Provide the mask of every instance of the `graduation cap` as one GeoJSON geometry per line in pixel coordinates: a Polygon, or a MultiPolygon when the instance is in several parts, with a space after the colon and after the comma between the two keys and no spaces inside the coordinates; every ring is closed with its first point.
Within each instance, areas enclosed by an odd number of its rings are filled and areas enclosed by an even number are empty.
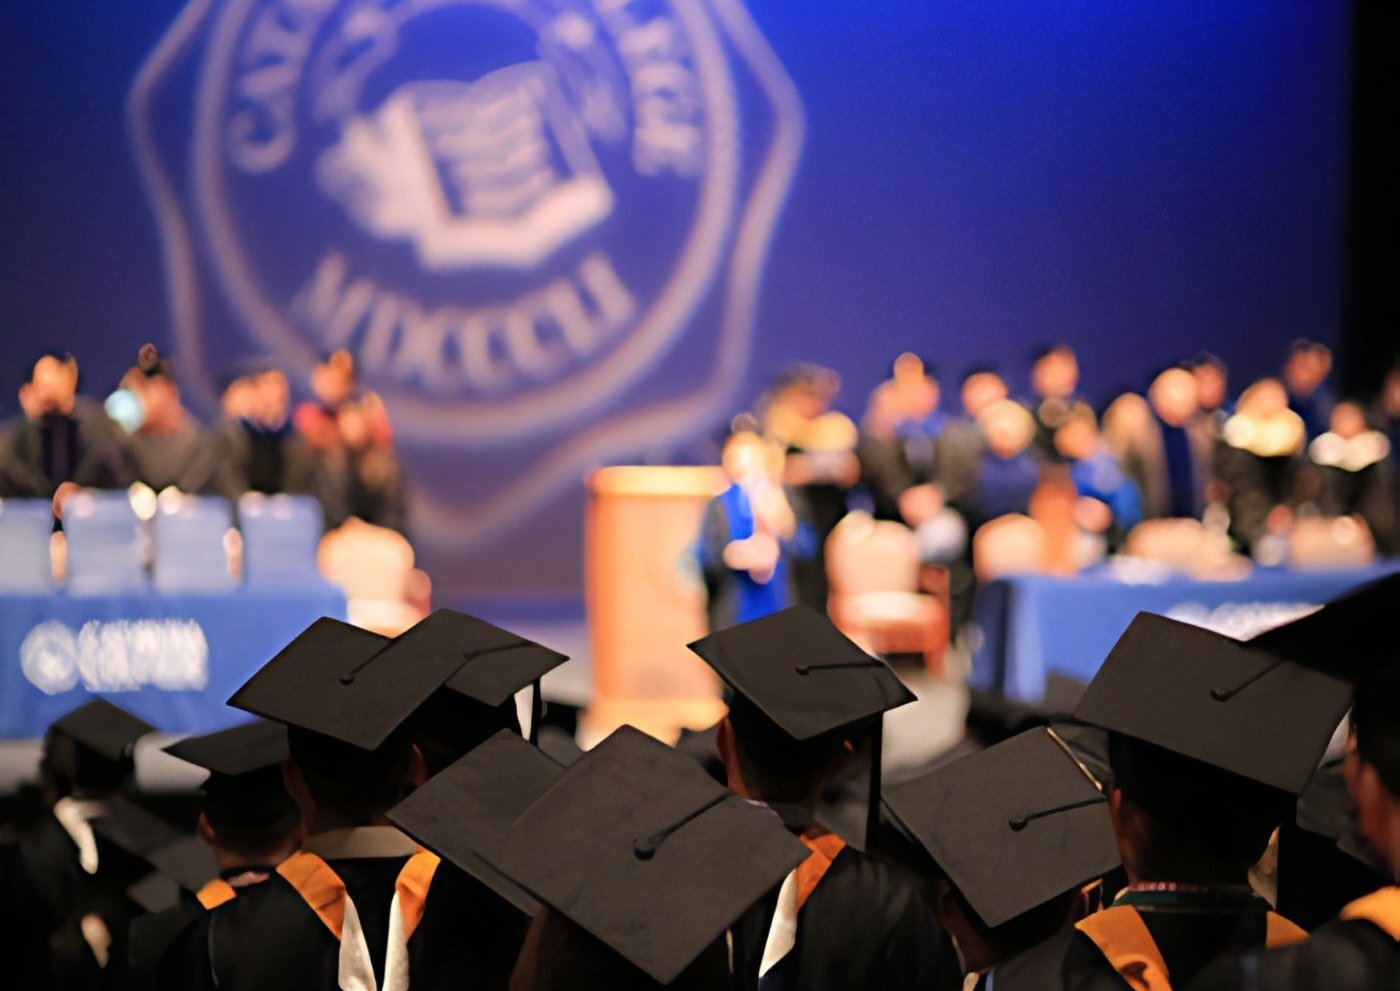
{"type": "Polygon", "coordinates": [[[51,725],[51,732],[62,734],[108,761],[120,761],[130,757],[137,739],[155,731],[154,727],[103,698],[96,698],[66,714],[51,725]]]}
{"type": "Polygon", "coordinates": [[[1044,728],[1027,731],[995,746],[943,766],[919,778],[887,787],[884,797],[885,806],[900,828],[923,846],[951,880],[985,925],[997,927],[1117,867],[1120,861],[1104,794],[1052,731],[1044,728]]]}
{"type": "Polygon", "coordinates": [[[1112,649],[1075,712],[1075,718],[1296,796],[1303,791],[1349,704],[1352,687],[1334,676],[1289,662],[1263,647],[1158,615],[1140,612],[1112,649]]]}
{"type": "Polygon", "coordinates": [[[186,738],[164,748],[166,753],[208,770],[210,774],[202,786],[205,798],[204,811],[217,832],[226,833],[225,839],[236,842],[235,830],[260,829],[291,818],[298,812],[284,785],[280,765],[289,755],[286,726],[269,721],[255,721],[210,734],[186,738]]]}
{"type": "Polygon", "coordinates": [[[750,702],[785,734],[800,742],[838,730],[868,725],[871,731],[871,784],[867,837],[874,835],[878,827],[882,713],[917,700],[883,661],[872,657],[841,633],[825,615],[800,605],[716,633],[688,645],[690,649],[706,661],[733,691],[750,702]]]}
{"type": "Polygon", "coordinates": [[[501,840],[516,819],[564,773],[564,768],[513,732],[502,731],[433,777],[387,813],[389,819],[409,835],[496,891],[527,915],[534,916],[540,907],[537,901],[483,860],[477,851],[501,840]]]}
{"type": "Polygon", "coordinates": [[[151,853],[178,841],[185,835],[158,816],[129,798],[118,796],[106,801],[101,815],[91,819],[94,835],[119,849],[149,862],[151,853]]]}
{"type": "Polygon", "coordinates": [[[1400,608],[1400,572],[1353,589],[1304,616],[1261,633],[1247,642],[1281,658],[1329,673],[1354,683],[1363,681],[1367,675],[1381,667],[1400,665],[1400,647],[1388,633],[1400,608]]]}
{"type": "Polygon", "coordinates": [[[203,886],[218,875],[218,864],[212,852],[200,837],[191,835],[181,837],[165,845],[146,852],[142,857],[153,867],[152,871],[126,889],[127,895],[148,912],[158,912],[174,907],[188,895],[197,894],[203,886]]]}
{"type": "Polygon", "coordinates": [[[441,608],[400,636],[385,650],[386,658],[414,658],[413,664],[424,658],[457,664],[455,672],[426,701],[416,720],[418,735],[428,738],[424,741],[454,759],[478,743],[477,726],[490,730],[519,724],[512,703],[516,693],[533,685],[530,739],[536,742],[542,717],[541,677],[568,660],[567,656],[475,617],[441,608]],[[498,710],[496,719],[485,710],[498,710]]]}
{"type": "Polygon", "coordinates": [[[50,726],[45,741],[43,763],[51,772],[66,780],[77,791],[99,794],[118,789],[131,771],[131,758],[135,743],[141,737],[154,731],[153,727],[131,714],[102,698],[96,698],[66,714],[50,726]]]}
{"type": "Polygon", "coordinates": [[[769,809],[741,800],[713,781],[689,758],[625,725],[580,759],[518,818],[502,842],[481,852],[490,864],[663,985],[670,982],[720,937],[739,915],[780,883],[810,853],[769,809]]]}

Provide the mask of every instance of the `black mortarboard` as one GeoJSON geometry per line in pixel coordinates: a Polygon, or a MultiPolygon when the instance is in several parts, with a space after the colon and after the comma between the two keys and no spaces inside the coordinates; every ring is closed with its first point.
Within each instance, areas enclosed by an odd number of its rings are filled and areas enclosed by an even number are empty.
{"type": "Polygon", "coordinates": [[[460,663],[381,663],[386,637],[325,617],[315,621],[278,653],[229,699],[230,705],[284,724],[309,730],[365,750],[378,748],[432,691],[453,674],[460,663]]]}
{"type": "Polygon", "coordinates": [[[1280,657],[1326,672],[1355,683],[1380,666],[1400,664],[1400,646],[1389,634],[1400,606],[1400,572],[1355,588],[1305,616],[1263,632],[1247,642],[1280,657]]]}
{"type": "Polygon", "coordinates": [[[148,912],[158,912],[172,907],[181,901],[182,893],[195,894],[208,882],[218,876],[218,864],[212,852],[202,839],[190,834],[139,855],[152,867],[152,871],[126,889],[127,895],[148,912]]]}
{"type": "Polygon", "coordinates": [[[841,633],[825,615],[804,606],[794,606],[760,619],[722,630],[689,645],[690,649],[704,659],[735,692],[745,698],[787,735],[798,741],[867,722],[871,724],[871,786],[868,834],[872,836],[878,825],[881,724],[882,713],[917,700],[883,661],[871,656],[841,633]]]}
{"type": "Polygon", "coordinates": [[[263,720],[256,720],[213,733],[185,738],[163,748],[168,754],[220,775],[237,776],[280,764],[288,758],[287,730],[282,724],[263,720]]]}
{"type": "Polygon", "coordinates": [[[1106,802],[1094,780],[1077,764],[1069,749],[1044,728],[1026,732],[991,748],[942,766],[919,778],[885,788],[885,805],[900,827],[926,849],[986,925],[996,927],[1110,871],[1120,863],[1106,802]]]}
{"type": "Polygon", "coordinates": [[[185,835],[164,820],[129,798],[119,796],[106,800],[102,813],[90,821],[95,835],[120,849],[151,863],[150,855],[155,851],[178,841],[185,835]]]}
{"type": "Polygon", "coordinates": [[[1074,718],[1295,795],[1302,792],[1350,702],[1351,687],[1333,676],[1284,661],[1258,646],[1165,617],[1140,612],[1119,639],[1088,688],[1074,718]]]}
{"type": "Polygon", "coordinates": [[[530,916],[538,912],[540,904],[480,858],[479,851],[492,843],[499,843],[516,819],[564,773],[563,768],[517,734],[503,730],[430,779],[388,813],[388,818],[419,842],[433,850],[504,897],[530,916]]]}
{"type": "Polygon", "coordinates": [[[51,731],[63,734],[106,760],[119,761],[129,757],[136,741],[141,737],[156,731],[154,727],[103,698],[96,698],[66,714],[52,724],[51,731]]]}
{"type": "Polygon", "coordinates": [[[486,861],[662,984],[670,982],[719,938],[741,913],[780,883],[810,853],[769,809],[741,800],[713,781],[689,758],[625,725],[580,759],[516,821],[501,846],[483,851],[486,861]]]}

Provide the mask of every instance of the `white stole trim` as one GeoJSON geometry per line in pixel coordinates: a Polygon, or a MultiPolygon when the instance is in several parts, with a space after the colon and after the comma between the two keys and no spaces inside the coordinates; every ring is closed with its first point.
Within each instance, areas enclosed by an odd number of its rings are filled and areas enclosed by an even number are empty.
{"type": "Polygon", "coordinates": [[[758,975],[760,980],[792,950],[795,944],[798,911],[797,902],[797,870],[787,875],[781,886],[759,969],[758,975]]]}
{"type": "MultiPolygon", "coordinates": [[[[354,902],[346,895],[338,964],[338,985],[341,991],[381,991],[377,984],[366,938],[354,902]]],[[[391,905],[384,971],[385,981],[382,991],[409,991],[409,960],[405,925],[400,908],[399,894],[395,893],[391,905]]]]}
{"type": "Polygon", "coordinates": [[[83,870],[90,875],[95,874],[99,866],[99,857],[94,833],[89,820],[101,816],[105,810],[103,802],[65,797],[56,802],[52,810],[57,821],[78,848],[79,862],[83,870]]]}

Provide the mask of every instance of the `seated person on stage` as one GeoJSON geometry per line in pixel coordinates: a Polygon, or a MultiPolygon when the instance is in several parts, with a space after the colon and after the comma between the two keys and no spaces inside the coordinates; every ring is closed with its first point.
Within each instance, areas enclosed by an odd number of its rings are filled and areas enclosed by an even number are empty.
{"type": "Polygon", "coordinates": [[[964,413],[953,418],[941,432],[937,445],[939,483],[948,502],[953,505],[965,505],[976,479],[977,469],[986,450],[986,440],[978,421],[984,410],[1009,396],[1008,388],[1003,378],[992,369],[976,368],[965,374],[960,385],[960,402],[964,413]]]}
{"type": "Polygon", "coordinates": [[[1104,535],[1110,551],[1117,549],[1134,526],[1141,521],[1142,515],[1137,487],[1121,468],[1103,441],[1093,412],[1086,404],[1076,404],[1055,432],[1054,441],[1058,453],[1069,465],[1070,477],[1081,499],[1077,514],[1080,527],[1089,532],[1104,535]]]}
{"type": "Polygon", "coordinates": [[[860,468],[856,452],[858,430],[846,415],[830,408],[842,385],[838,374],[833,370],[810,364],[798,364],[786,370],[761,402],[760,424],[763,435],[787,454],[782,470],[782,482],[791,487],[805,508],[805,515],[817,544],[817,553],[793,562],[793,578],[798,599],[813,608],[825,609],[828,591],[824,561],[825,540],[847,512],[847,493],[859,482],[860,468]]]}
{"type": "Polygon", "coordinates": [[[133,920],[129,936],[129,986],[133,988],[179,987],[180,974],[158,975],[167,949],[181,938],[183,929],[206,912],[236,897],[243,890],[270,881],[279,865],[299,849],[302,838],[301,814],[283,785],[282,766],[287,757],[287,735],[284,726],[262,720],[210,734],[187,738],[164,748],[168,753],[210,771],[202,787],[202,806],[197,831],[217,862],[218,876],[196,892],[195,899],[133,920]]]}
{"type": "Polygon", "coordinates": [[[1033,417],[1021,404],[1011,400],[1003,400],[986,407],[977,419],[986,443],[986,450],[978,463],[975,480],[970,493],[969,513],[976,525],[1007,514],[1027,512],[1032,496],[1040,482],[1041,465],[1033,446],[1036,427],[1033,417]]]}
{"type": "Polygon", "coordinates": [[[312,369],[310,385],[316,401],[301,403],[292,417],[297,431],[321,461],[326,478],[329,521],[334,526],[351,517],[402,532],[406,528],[407,500],[401,467],[393,449],[393,435],[385,408],[378,395],[359,386],[353,357],[346,350],[335,351],[312,369]]]}
{"type": "Polygon", "coordinates": [[[1033,358],[1030,374],[1033,397],[1031,408],[1036,426],[1035,445],[1037,453],[1043,460],[1052,461],[1058,460],[1059,456],[1053,442],[1054,433],[1063,422],[1075,404],[1081,401],[1078,392],[1080,372],[1075,351],[1069,344],[1061,343],[1040,349],[1033,358]]]}
{"type": "Polygon", "coordinates": [[[1205,511],[1207,487],[1212,478],[1217,429],[1209,418],[1200,415],[1198,385],[1192,372],[1182,367],[1170,367],[1157,375],[1149,387],[1146,399],[1132,392],[1117,398],[1104,413],[1102,425],[1106,445],[1139,489],[1144,518],[1200,518],[1205,511]]]}
{"type": "Polygon", "coordinates": [[[324,484],[313,453],[306,443],[292,428],[290,417],[290,389],[285,373],[269,365],[256,363],[237,374],[225,388],[222,398],[223,421],[218,429],[226,445],[227,457],[220,488],[235,501],[246,492],[312,494],[322,497],[324,484]]]}
{"type": "Polygon", "coordinates": [[[884,789],[885,805],[897,828],[921,847],[923,870],[933,881],[938,918],[953,938],[964,971],[977,982],[963,984],[978,991],[1041,991],[1058,987],[1066,948],[1090,902],[1086,890],[1097,893],[1101,879],[1118,866],[1119,858],[1102,786],[1083,767],[1076,752],[1049,728],[1032,729],[982,752],[953,761],[922,776],[884,789]]]}
{"type": "Polygon", "coordinates": [[[915,876],[854,849],[815,821],[819,802],[861,736],[871,736],[872,768],[867,823],[873,827],[879,804],[879,733],[883,712],[914,700],[889,668],[843,637],[824,615],[799,607],[714,634],[691,645],[733,689],[730,711],[719,732],[718,745],[732,792],[750,801],[767,805],[810,850],[809,856],[784,882],[746,912],[732,930],[735,989],[780,987],[788,991],[807,991],[905,988],[956,989],[960,980],[947,938],[936,923],[915,876]]]}
{"type": "Polygon", "coordinates": [[[1066,991],[1185,988],[1203,969],[1221,956],[1300,941],[1306,932],[1277,914],[1251,889],[1250,872],[1311,777],[1346,707],[1349,691],[1346,684],[1300,667],[1261,643],[1246,642],[1166,618],[1142,612],[1120,638],[1076,708],[1076,718],[1110,731],[1110,812],[1129,886],[1108,909],[1082,920],[1067,952],[1063,973],[1066,991]]]}
{"type": "Polygon", "coordinates": [[[388,822],[385,813],[426,777],[422,754],[413,746],[406,722],[422,702],[464,665],[463,656],[414,656],[412,643],[386,646],[382,637],[324,618],[302,633],[235,694],[231,704],[287,725],[290,758],[284,766],[288,790],[299,808],[306,837],[301,851],[279,864],[275,876],[204,914],[181,942],[188,954],[167,953],[168,972],[183,974],[182,987],[232,989],[457,988],[468,974],[474,987],[504,989],[523,934],[524,918],[497,894],[424,850],[388,822]]]}
{"type": "Polygon", "coordinates": [[[1282,379],[1287,392],[1288,408],[1301,418],[1309,439],[1316,437],[1327,429],[1328,420],[1334,400],[1333,392],[1327,382],[1332,366],[1331,350],[1321,343],[1300,338],[1292,343],[1282,371],[1282,379]]]}
{"type": "Polygon", "coordinates": [[[99,403],[77,394],[79,367],[72,355],[53,353],[39,357],[18,393],[23,415],[0,432],[0,498],[36,498],[62,500],[63,494],[74,487],[121,488],[130,483],[129,470],[114,427],[99,403]]]}
{"type": "Polygon", "coordinates": [[[1308,446],[1308,486],[1318,511],[1326,517],[1358,516],[1365,522],[1381,552],[1393,554],[1400,551],[1397,535],[1395,477],[1390,459],[1390,442],[1382,431],[1369,429],[1363,408],[1355,402],[1341,402],[1332,408],[1329,431],[1315,438],[1308,446]]]}
{"type": "Polygon", "coordinates": [[[794,562],[819,558],[819,548],[811,526],[798,514],[794,499],[782,483],[783,450],[759,435],[750,421],[740,420],[725,443],[720,459],[731,486],[705,506],[698,556],[707,596],[710,629],[719,629],[776,612],[797,600],[794,562]]]}
{"type": "MultiPolygon", "coordinates": [[[[1336,920],[1317,929],[1305,944],[1218,961],[1192,987],[1192,991],[1314,991],[1391,991],[1400,986],[1400,887],[1393,883],[1347,905],[1336,920]]],[[[1352,714],[1352,735],[1346,756],[1345,775],[1347,787],[1356,803],[1357,824],[1393,882],[1400,882],[1400,670],[1393,658],[1360,681],[1352,714]]]]}
{"type": "Polygon", "coordinates": [[[1260,556],[1269,543],[1265,538],[1277,538],[1286,533],[1291,523],[1291,504],[1297,487],[1297,476],[1307,436],[1301,418],[1288,408],[1286,393],[1278,380],[1264,379],[1250,386],[1240,397],[1236,414],[1223,425],[1218,460],[1220,477],[1227,489],[1231,536],[1243,548],[1260,556]]]}
{"type": "Polygon", "coordinates": [[[131,909],[124,890],[131,881],[120,860],[106,856],[91,825],[128,786],[133,773],[132,751],[136,740],[154,728],[104,700],[97,698],[56,721],[46,735],[39,774],[48,809],[36,824],[24,830],[14,844],[0,846],[0,953],[5,961],[6,987],[21,989],[90,989],[122,987],[126,944],[126,929],[131,909]]]}
{"type": "Polygon", "coordinates": [[[1219,357],[1208,352],[1202,352],[1190,360],[1189,367],[1197,385],[1199,413],[1215,426],[1217,432],[1234,412],[1234,407],[1229,398],[1228,385],[1228,369],[1219,357]]]}
{"type": "Polygon", "coordinates": [[[108,401],[109,410],[120,425],[128,428],[123,443],[135,480],[158,492],[171,486],[185,493],[200,494],[216,489],[224,458],[223,439],[204,428],[185,407],[168,363],[150,343],[139,351],[136,365],[123,377],[119,393],[108,401]]]}

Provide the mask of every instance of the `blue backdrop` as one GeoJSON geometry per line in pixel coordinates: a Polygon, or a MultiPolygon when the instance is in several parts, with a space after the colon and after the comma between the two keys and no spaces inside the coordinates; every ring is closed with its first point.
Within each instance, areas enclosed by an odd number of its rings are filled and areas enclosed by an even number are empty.
{"type": "Polygon", "coordinates": [[[419,553],[442,587],[470,594],[575,595],[581,579],[581,475],[594,464],[704,457],[714,431],[787,361],[801,357],[841,369],[852,414],[901,348],[930,353],[949,374],[990,359],[1020,378],[1033,344],[1063,338],[1081,348],[1085,389],[1096,398],[1139,383],[1150,367],[1207,347],[1231,364],[1237,384],[1273,368],[1286,341],[1301,334],[1332,341],[1338,328],[1346,138],[1348,14],[1343,2],[1041,2],[690,0],[500,0],[190,0],[112,4],[9,0],[0,13],[0,321],[0,407],[14,410],[14,389],[32,352],[59,343],[79,355],[88,391],[105,394],[146,339],[176,354],[190,398],[208,410],[218,374],[243,355],[276,353],[296,375],[322,347],[350,345],[394,414],[413,481],[419,553]]]}

